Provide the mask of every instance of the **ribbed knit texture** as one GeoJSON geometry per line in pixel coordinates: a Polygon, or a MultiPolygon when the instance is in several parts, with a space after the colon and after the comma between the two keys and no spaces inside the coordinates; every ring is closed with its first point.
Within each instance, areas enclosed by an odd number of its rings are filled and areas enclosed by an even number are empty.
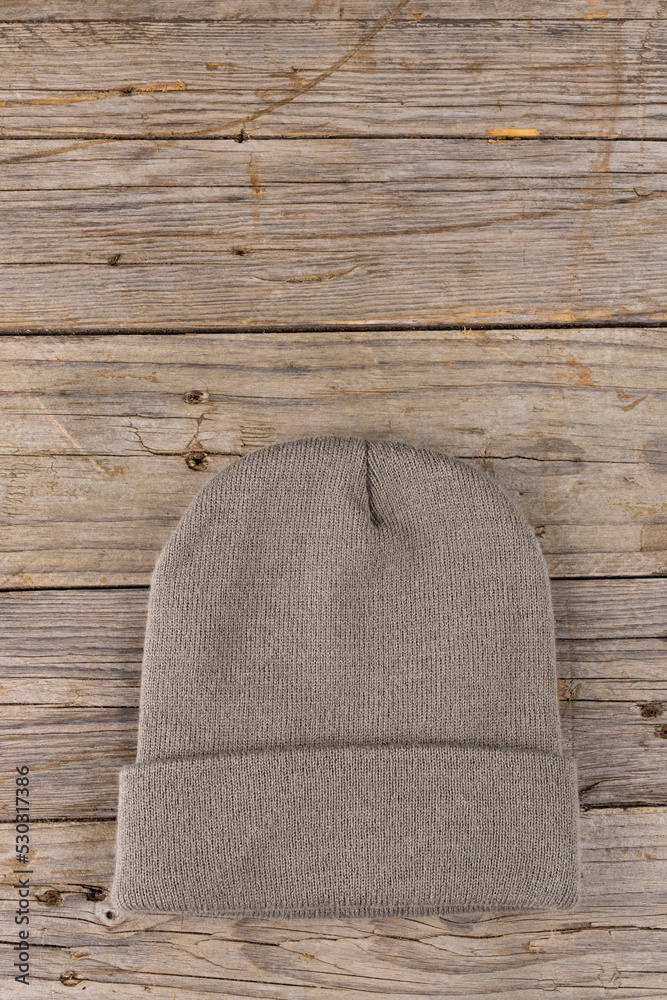
{"type": "Polygon", "coordinates": [[[110,902],[123,910],[253,916],[398,915],[572,907],[578,899],[579,857],[576,768],[563,754],[557,701],[553,611],[545,562],[532,530],[509,500],[484,474],[439,452],[387,441],[320,435],[255,450],[210,479],[191,504],[159,556],[151,582],[142,677],[137,759],[120,773],[116,866],[110,902]]]}

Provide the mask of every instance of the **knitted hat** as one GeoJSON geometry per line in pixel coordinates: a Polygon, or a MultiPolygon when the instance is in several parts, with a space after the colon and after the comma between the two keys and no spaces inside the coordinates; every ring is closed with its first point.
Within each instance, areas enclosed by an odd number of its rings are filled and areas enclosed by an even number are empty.
{"type": "Polygon", "coordinates": [[[563,755],[556,690],[554,623],[546,565],[533,531],[503,493],[481,472],[440,452],[388,441],[326,435],[297,439],[256,450],[212,477],[194,499],[156,561],[149,596],[136,763],[121,769],[113,904],[123,910],[253,916],[386,916],[572,907],[578,899],[579,855],[576,772],[573,760],[563,755]]]}

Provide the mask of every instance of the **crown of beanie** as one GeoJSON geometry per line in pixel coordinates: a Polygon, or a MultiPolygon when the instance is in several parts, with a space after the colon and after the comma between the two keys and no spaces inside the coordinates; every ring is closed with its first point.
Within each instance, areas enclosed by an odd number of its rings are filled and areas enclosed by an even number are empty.
{"type": "Polygon", "coordinates": [[[391,441],[325,435],[298,439],[256,450],[212,477],[195,497],[159,555],[151,580],[142,673],[136,762],[120,770],[116,862],[110,902],[123,910],[250,916],[380,916],[573,907],[578,898],[579,865],[578,809],[575,764],[563,751],[556,690],[554,623],[547,567],[531,528],[506,496],[482,472],[442,453],[391,441]]]}

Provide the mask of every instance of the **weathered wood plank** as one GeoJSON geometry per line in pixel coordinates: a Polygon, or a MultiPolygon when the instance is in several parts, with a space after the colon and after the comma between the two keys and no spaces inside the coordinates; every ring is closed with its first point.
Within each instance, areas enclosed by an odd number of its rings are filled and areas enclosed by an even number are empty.
{"type": "MultiPolygon", "coordinates": [[[[314,197],[316,184],[356,185],[363,194],[366,185],[384,185],[376,194],[397,184],[402,195],[427,190],[443,196],[454,190],[482,210],[484,200],[472,201],[483,183],[491,189],[514,184],[519,195],[526,188],[540,192],[539,181],[557,177],[573,197],[587,189],[591,201],[599,190],[611,196],[622,184],[628,193],[663,191],[667,169],[667,142],[659,140],[569,139],[491,142],[465,139],[395,138],[388,140],[348,137],[313,141],[284,138],[279,142],[238,142],[226,139],[170,140],[116,140],[108,144],[89,141],[68,145],[53,139],[0,139],[0,191],[32,191],[37,199],[43,190],[93,191],[104,188],[111,199],[137,187],[184,188],[194,197],[199,189],[216,190],[223,196],[231,188],[252,189],[249,167],[257,170],[261,187],[299,184],[314,197]]],[[[336,198],[351,198],[351,192],[341,187],[336,198]]],[[[545,195],[558,196],[553,190],[545,195]]]]}
{"type": "MultiPolygon", "coordinates": [[[[254,979],[240,984],[235,980],[212,980],[206,977],[178,976],[177,985],[161,987],[152,985],[154,981],[149,974],[140,980],[146,985],[133,985],[138,981],[134,975],[126,974],[133,984],[126,985],[115,980],[111,986],[108,980],[88,981],[86,987],[88,1000],[107,1000],[111,994],[115,1000],[136,1000],[138,989],[150,988],[151,1000],[209,1000],[212,995],[229,1000],[245,1000],[249,997],[271,1000],[308,1000],[314,996],[319,1000],[363,1000],[364,996],[377,1000],[377,987],[369,984],[369,991],[362,991],[358,985],[350,989],[343,986],[332,987],[283,985],[272,978],[269,985],[254,979]]],[[[485,1000],[492,995],[495,1000],[544,1000],[543,982],[548,990],[556,989],[554,979],[540,980],[540,985],[534,986],[530,979],[518,980],[519,985],[506,988],[496,982],[492,984],[482,977],[480,986],[475,985],[475,979],[469,987],[458,975],[456,986],[448,990],[447,997],[457,997],[461,1000],[485,1000]],[[465,994],[451,990],[465,989],[465,994]]],[[[608,1000],[611,994],[615,1000],[638,1000],[645,997],[663,1000],[665,992],[661,986],[639,988],[614,985],[612,995],[608,985],[561,987],[558,993],[566,1000],[608,1000]]],[[[395,1000],[433,1000],[433,988],[421,989],[413,984],[407,992],[385,983],[385,996],[395,1000]]],[[[43,981],[34,983],[32,996],[38,1000],[52,1000],[54,984],[51,979],[58,979],[56,974],[43,981]]],[[[12,982],[6,995],[9,1000],[25,996],[24,988],[12,982]]],[[[613,956],[607,953],[608,968],[613,968],[613,956]]],[[[77,981],[63,976],[67,985],[76,985],[77,981]]],[[[567,981],[564,974],[558,981],[567,981]]]]}
{"type": "MultiPolygon", "coordinates": [[[[448,240],[449,268],[438,254],[426,253],[411,265],[402,251],[337,250],[316,255],[291,250],[283,263],[273,251],[260,248],[249,257],[225,250],[219,262],[121,265],[42,264],[0,265],[0,293],[5,308],[0,319],[0,331],[168,331],[282,327],[295,328],[357,324],[364,326],[542,324],[607,322],[626,325],[667,321],[664,275],[665,263],[658,244],[639,266],[640,249],[647,247],[635,217],[625,236],[626,248],[597,244],[591,257],[562,242],[562,236],[517,219],[513,234],[500,247],[491,237],[478,241],[466,231],[448,240]],[[540,258],[549,264],[550,282],[544,284],[544,269],[522,270],[523,256],[537,240],[540,258]]],[[[580,240],[585,241],[586,223],[582,217],[580,240]]]]}
{"type": "Polygon", "coordinates": [[[0,675],[5,680],[39,679],[55,683],[76,680],[134,685],[139,676],[144,638],[147,592],[139,589],[99,590],[24,591],[0,592],[0,675]]]}
{"type": "MultiPolygon", "coordinates": [[[[341,182],[336,179],[255,186],[239,177],[240,186],[196,188],[160,186],[125,188],[112,199],[108,190],[0,192],[0,210],[10,238],[3,250],[5,264],[75,263],[105,265],[114,252],[121,254],[115,268],[152,264],[206,264],[240,256],[235,269],[263,273],[273,256],[275,274],[287,271],[293,256],[302,268],[310,256],[315,268],[322,255],[355,254],[358,263],[396,254],[397,246],[409,239],[410,253],[405,259],[408,281],[419,262],[460,244],[463,232],[479,254],[490,252],[489,240],[509,250],[518,231],[540,257],[558,235],[564,253],[572,254],[576,240],[581,243],[582,212],[586,221],[586,240],[589,247],[626,252],[625,266],[641,248],[636,233],[650,239],[663,266],[665,246],[655,201],[667,199],[667,175],[653,175],[648,183],[634,175],[610,175],[595,184],[562,177],[556,187],[551,178],[490,181],[476,191],[467,179],[428,185],[422,182],[341,182]]],[[[339,275],[323,275],[322,280],[334,281],[339,275]]]]}
{"type": "MultiPolygon", "coordinates": [[[[580,172],[528,176],[532,162],[504,152],[506,146],[536,147],[546,156],[546,143],[498,143],[490,156],[472,140],[462,144],[469,155],[485,158],[477,169],[469,170],[459,154],[446,165],[430,170],[431,157],[438,155],[431,140],[423,151],[419,142],[395,151],[375,167],[373,145],[393,148],[394,140],[364,141],[359,149],[349,140],[325,143],[333,155],[326,164],[318,144],[299,141],[237,143],[220,139],[217,150],[201,151],[206,174],[214,157],[221,182],[192,183],[197,174],[196,157],[191,151],[172,176],[164,142],[158,156],[147,142],[136,183],[119,150],[105,169],[110,175],[115,167],[115,187],[95,183],[87,173],[88,158],[61,163],[60,190],[25,188],[38,180],[40,166],[51,177],[54,165],[30,163],[34,181],[15,177],[24,170],[20,142],[11,142],[0,205],[7,238],[2,253],[3,264],[106,264],[116,254],[115,275],[131,265],[226,264],[230,277],[254,275],[256,281],[300,279],[309,258],[315,275],[322,257],[347,255],[366,273],[374,262],[402,255],[407,283],[420,265],[442,255],[439,287],[444,291],[451,283],[452,254],[468,244],[476,257],[505,251],[525,290],[543,273],[543,257],[556,240],[564,257],[581,256],[578,274],[568,278],[586,284],[603,269],[595,255],[622,255],[615,268],[604,259],[605,287],[611,288],[649,239],[662,269],[667,250],[660,208],[667,198],[667,170],[661,172],[667,144],[661,143],[653,163],[645,142],[639,155],[646,170],[605,170],[610,151],[599,141],[596,157],[581,155],[570,165],[580,172]],[[288,155],[301,158],[302,147],[317,147],[299,170],[311,169],[310,176],[289,177],[288,155]],[[530,255],[517,252],[530,243],[530,255]],[[592,251],[588,267],[583,250],[592,251]]],[[[345,286],[344,275],[323,273],[322,280],[345,286]]],[[[634,295],[651,275],[635,278],[634,295]]],[[[139,144],[122,143],[129,157],[139,144]]],[[[615,296],[628,295],[627,280],[615,296]]],[[[99,147],[95,173],[101,181],[99,147]]],[[[576,142],[567,143],[566,155],[576,142]]]]}
{"type": "MultiPolygon", "coordinates": [[[[638,711],[642,719],[654,719],[657,725],[667,722],[667,649],[664,639],[570,640],[561,639],[557,641],[559,696],[565,702],[572,701],[594,703],[619,701],[638,711]]],[[[562,714],[567,715],[569,709],[564,705],[562,714]]]]}
{"type": "MultiPolygon", "coordinates": [[[[76,707],[137,707],[139,702],[139,672],[136,668],[132,677],[126,680],[116,680],[107,678],[103,680],[90,680],[77,678],[41,677],[36,678],[28,675],[0,679],[0,705],[40,705],[76,707]]],[[[665,696],[667,699],[667,682],[665,682],[665,696]]]]}
{"type": "MultiPolygon", "coordinates": [[[[90,591],[14,592],[0,594],[2,695],[0,711],[6,751],[12,761],[27,762],[34,768],[35,817],[108,817],[116,814],[118,768],[132,761],[135,751],[141,653],[147,590],[90,591]]],[[[667,580],[552,581],[559,640],[558,647],[562,726],[566,744],[577,760],[582,804],[663,803],[667,795],[667,651],[664,636],[667,580]]]]}
{"type": "Polygon", "coordinates": [[[511,20],[423,20],[425,8],[440,14],[440,4],[378,3],[376,15],[359,23],[346,20],[289,20],[206,22],[117,21],[4,23],[0,45],[3,64],[9,68],[0,79],[5,135],[77,137],[219,135],[244,131],[253,136],[409,135],[486,136],[488,129],[514,127],[535,129],[543,136],[584,136],[665,137],[667,96],[662,55],[667,29],[665,19],[597,18],[533,20],[529,6],[511,20]]]}
{"type": "MultiPolygon", "coordinates": [[[[646,433],[663,428],[651,426],[661,412],[642,417],[654,402],[651,392],[667,391],[667,352],[663,329],[587,328],[552,330],[524,329],[297,332],[161,335],[3,336],[0,340],[4,391],[0,397],[2,412],[39,414],[40,406],[31,393],[60,400],[60,413],[87,414],[104,401],[104,416],[123,415],[128,402],[140,400],[161,416],[196,419],[201,411],[184,394],[193,387],[209,394],[200,403],[223,404],[246,399],[254,405],[285,399],[292,402],[326,400],[335,392],[344,397],[452,389],[495,392],[494,408],[501,405],[501,389],[511,397],[494,433],[503,442],[512,432],[503,422],[509,416],[522,434],[536,436],[540,426],[551,434],[569,424],[569,434],[585,454],[622,461],[642,459],[637,437],[646,423],[646,433]],[[537,396],[524,405],[525,394],[536,391],[549,395],[540,417],[530,415],[537,396]],[[600,441],[608,421],[614,422],[614,431],[600,441]],[[615,404],[610,404],[605,389],[615,389],[615,404]]],[[[649,456],[654,465],[667,468],[667,457],[649,456]]],[[[232,438],[230,451],[242,448],[245,442],[232,438]]],[[[454,401],[457,407],[467,404],[464,392],[454,401]]],[[[456,431],[460,423],[452,417],[449,426],[456,431]]],[[[469,428],[459,429],[462,443],[469,428]]],[[[489,426],[496,410],[489,409],[489,426]]]]}
{"type": "MultiPolygon", "coordinates": [[[[450,918],[319,920],[255,920],[113,913],[104,900],[90,900],[91,886],[108,887],[113,870],[115,828],[113,823],[37,824],[32,828],[36,852],[33,884],[45,901],[33,900],[35,996],[47,996],[64,973],[72,970],[93,997],[102,997],[103,983],[116,997],[137,996],[121,990],[151,986],[151,995],[191,1000],[202,991],[228,997],[307,998],[316,988],[319,997],[344,1000],[379,995],[418,1000],[442,995],[480,999],[489,996],[535,1000],[548,990],[579,1000],[660,996],[667,983],[663,944],[667,895],[667,812],[659,809],[595,810],[582,814],[582,898],[578,907],[567,913],[488,914],[450,918]]],[[[14,940],[12,858],[5,846],[1,862],[6,872],[0,928],[5,940],[14,940]]]]}
{"type": "MultiPolygon", "coordinates": [[[[667,311],[663,277],[667,247],[656,204],[666,193],[663,174],[643,178],[596,173],[556,184],[547,179],[467,182],[458,181],[338,183],[333,164],[327,182],[291,185],[264,182],[254,154],[243,152],[248,175],[237,188],[131,188],[111,198],[108,190],[52,194],[10,192],[3,216],[7,228],[0,272],[3,306],[0,329],[170,329],[330,325],[453,325],[665,321],[667,311]],[[549,261],[550,282],[544,283],[544,261],[549,261]]],[[[418,147],[412,157],[413,179],[421,169],[418,147]]],[[[272,153],[281,143],[256,143],[272,153]]]]}
{"type": "MultiPolygon", "coordinates": [[[[238,21],[242,22],[283,20],[304,22],[328,20],[341,21],[372,21],[382,16],[391,5],[387,0],[349,0],[343,5],[337,0],[312,0],[308,3],[295,5],[293,0],[198,0],[191,0],[186,9],[176,0],[114,0],[114,19],[125,22],[142,21],[238,21]]],[[[554,20],[554,4],[548,0],[532,0],[522,3],[511,0],[445,0],[439,3],[413,0],[396,14],[396,20],[412,21],[489,20],[554,20]]],[[[108,21],[110,12],[107,0],[78,0],[74,10],[70,0],[50,0],[48,7],[38,0],[3,0],[2,21],[108,21]]],[[[556,14],[559,21],[565,18],[578,20],[618,19],[635,18],[647,21],[660,21],[666,18],[663,8],[652,0],[616,0],[603,11],[591,0],[584,4],[579,0],[559,0],[556,14]]]]}
{"type": "Polygon", "coordinates": [[[1,462],[5,483],[3,514],[13,533],[3,555],[4,586],[147,584],[158,550],[205,479],[252,448],[308,433],[366,434],[435,447],[478,465],[506,489],[534,526],[554,576],[656,574],[667,570],[667,510],[664,499],[667,440],[664,434],[664,392],[667,380],[662,330],[553,330],[547,339],[540,331],[454,331],[200,335],[165,337],[9,337],[2,339],[4,393],[0,395],[1,462]],[[193,471],[192,452],[206,456],[193,471]]]}
{"type": "Polygon", "coordinates": [[[665,320],[667,307],[663,278],[667,248],[659,208],[667,193],[667,142],[501,142],[341,139],[317,141],[243,142],[230,141],[80,143],[67,147],[53,142],[7,141],[1,147],[4,242],[0,265],[4,329],[163,329],[361,324],[459,324],[665,320]],[[549,261],[550,282],[544,283],[544,261],[549,261]]]}
{"type": "MultiPolygon", "coordinates": [[[[73,718],[70,725],[61,727],[61,716],[51,721],[44,715],[40,734],[31,733],[26,709],[13,706],[10,717],[16,718],[19,714],[26,720],[26,731],[20,736],[3,735],[3,754],[10,767],[28,765],[32,773],[31,812],[34,819],[93,819],[114,817],[117,811],[118,791],[118,772],[122,766],[134,763],[136,755],[136,718],[133,723],[126,718],[119,722],[114,718],[112,709],[106,709],[98,714],[96,731],[82,719],[80,724],[73,718]]],[[[5,804],[0,807],[0,819],[9,819],[12,811],[7,795],[5,804]]]]}
{"type": "Polygon", "coordinates": [[[667,438],[664,434],[665,349],[641,350],[640,345],[604,343],[605,331],[584,337],[574,332],[563,343],[531,341],[525,332],[491,331],[473,335],[469,333],[273,335],[170,338],[191,353],[187,361],[153,349],[157,338],[146,336],[145,361],[122,359],[124,346],[141,338],[97,338],[110,345],[103,360],[91,359],[98,346],[88,337],[79,346],[77,359],[63,355],[39,359],[43,338],[25,338],[24,359],[9,360],[15,344],[7,338],[0,341],[4,359],[0,366],[6,390],[0,394],[0,455],[21,457],[98,455],[113,457],[182,456],[195,435],[208,455],[235,457],[260,444],[268,444],[301,433],[396,434],[411,442],[441,447],[462,458],[511,459],[587,464],[601,462],[642,466],[648,475],[664,475],[667,468],[667,438]],[[219,360],[204,357],[210,346],[219,360]]]}
{"type": "Polygon", "coordinates": [[[654,637],[667,638],[667,623],[665,612],[667,605],[667,578],[650,580],[553,580],[551,585],[554,610],[557,621],[557,634],[560,639],[654,637]]]}

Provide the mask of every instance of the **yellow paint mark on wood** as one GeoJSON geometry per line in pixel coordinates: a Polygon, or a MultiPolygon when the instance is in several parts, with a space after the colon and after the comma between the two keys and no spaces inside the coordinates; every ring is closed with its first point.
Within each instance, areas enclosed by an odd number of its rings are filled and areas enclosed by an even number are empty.
{"type": "Polygon", "coordinates": [[[234,65],[230,62],[206,62],[205,66],[208,71],[214,70],[220,67],[229,66],[234,65]]]}
{"type": "Polygon", "coordinates": [[[178,91],[183,91],[187,89],[186,84],[181,80],[174,81],[157,81],[145,83],[131,84],[103,91],[93,91],[67,94],[62,96],[52,96],[36,98],[30,98],[11,100],[4,102],[5,105],[28,105],[61,104],[96,101],[114,97],[132,96],[138,94],[178,91]]]}
{"type": "Polygon", "coordinates": [[[539,137],[539,131],[534,128],[514,128],[496,127],[487,129],[487,135],[494,138],[502,137],[509,138],[528,138],[539,137]]]}
{"type": "Polygon", "coordinates": [[[608,13],[606,10],[597,10],[599,11],[590,12],[584,15],[584,19],[593,19],[606,18],[608,13]]]}
{"type": "Polygon", "coordinates": [[[579,359],[573,357],[568,360],[568,364],[575,367],[576,371],[571,380],[576,382],[582,385],[595,387],[597,384],[592,377],[592,372],[590,367],[586,365],[579,359]]]}
{"type": "Polygon", "coordinates": [[[64,96],[51,96],[45,97],[10,100],[5,104],[12,105],[32,105],[55,104],[61,104],[90,101],[95,101],[107,96],[108,92],[100,92],[96,93],[71,94],[64,96]]]}
{"type": "Polygon", "coordinates": [[[276,95],[280,93],[285,93],[282,89],[277,88],[273,89],[264,89],[256,88],[254,92],[257,98],[261,101],[266,101],[275,98],[276,95]]]}
{"type": "Polygon", "coordinates": [[[151,83],[131,85],[120,89],[122,93],[149,93],[158,92],[185,91],[187,87],[184,81],[179,79],[175,81],[159,81],[151,83]]]}
{"type": "MultiPolygon", "coordinates": [[[[292,67],[289,72],[282,71],[280,72],[273,72],[268,75],[281,79],[288,78],[290,85],[289,89],[300,89],[305,85],[306,81],[296,67],[292,67]]],[[[257,89],[255,92],[258,93],[257,89]]]]}
{"type": "Polygon", "coordinates": [[[564,701],[575,701],[578,697],[582,686],[581,682],[574,682],[568,679],[558,679],[558,699],[564,701]]]}
{"type": "Polygon", "coordinates": [[[621,409],[626,412],[630,410],[647,398],[647,395],[645,395],[635,400],[629,404],[622,406],[621,409]]]}

